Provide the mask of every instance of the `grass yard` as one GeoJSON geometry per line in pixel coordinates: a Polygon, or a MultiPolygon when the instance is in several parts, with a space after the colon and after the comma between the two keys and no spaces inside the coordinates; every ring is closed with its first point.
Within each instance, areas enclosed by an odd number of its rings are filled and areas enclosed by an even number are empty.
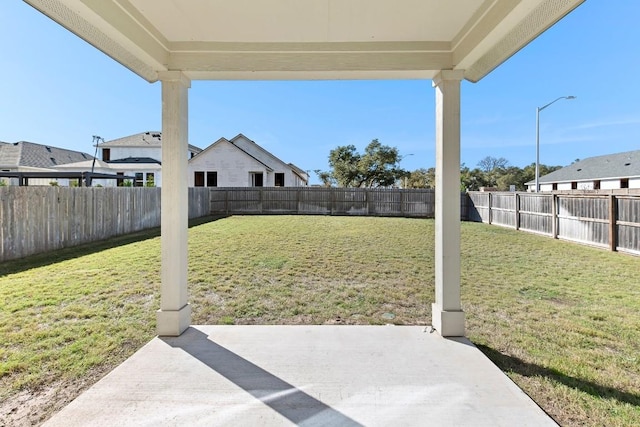
{"type": "MultiPolygon", "coordinates": [[[[640,259],[483,224],[462,223],[462,295],[470,339],[563,426],[591,425],[622,426],[640,425],[640,259]]],[[[434,221],[417,219],[287,216],[227,218],[194,226],[189,233],[189,280],[194,324],[430,324],[430,306],[434,297],[434,221]]],[[[0,264],[0,420],[11,426],[38,424],[154,337],[155,311],[159,306],[160,259],[158,230],[0,264]]]]}

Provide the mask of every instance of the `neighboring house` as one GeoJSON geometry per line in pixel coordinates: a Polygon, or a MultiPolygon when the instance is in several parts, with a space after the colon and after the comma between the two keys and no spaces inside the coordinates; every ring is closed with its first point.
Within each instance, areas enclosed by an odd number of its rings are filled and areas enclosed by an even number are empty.
{"type": "MultiPolygon", "coordinates": [[[[101,143],[98,147],[101,159],[110,169],[112,174],[135,176],[133,186],[162,186],[161,166],[162,150],[162,134],[158,131],[148,131],[101,143]]],[[[190,159],[203,150],[189,144],[188,149],[188,158],[190,159]]]]}
{"type": "MultiPolygon", "coordinates": [[[[49,185],[52,181],[62,186],[77,185],[79,179],[53,177],[57,175],[90,172],[101,174],[122,176],[122,179],[93,178],[92,186],[107,186],[125,185],[128,180],[134,186],[162,186],[162,134],[149,131],[97,144],[101,159],[95,159],[90,154],[27,142],[10,143],[0,142],[0,172],[34,172],[49,173],[51,177],[28,178],[28,185],[49,185]]],[[[298,187],[308,185],[309,174],[292,164],[284,162],[241,134],[230,140],[222,138],[204,150],[188,144],[188,160],[189,186],[251,187],[274,186],[298,187]]],[[[14,185],[18,185],[18,178],[4,178],[14,185]]]]}
{"type": "MultiPolygon", "coordinates": [[[[585,190],[639,189],[640,189],[640,150],[587,158],[576,162],[570,165],[539,178],[540,191],[585,190]]],[[[526,183],[530,191],[535,191],[535,180],[526,183]]]]}
{"type": "Polygon", "coordinates": [[[240,134],[230,140],[221,138],[189,160],[189,186],[230,187],[296,187],[308,185],[309,176],[306,172],[292,164],[284,162],[243,135],[240,134]]]}
{"type": "MultiPolygon", "coordinates": [[[[70,164],[82,162],[91,162],[94,157],[86,153],[70,150],[24,141],[13,143],[0,142],[0,172],[26,172],[49,173],[54,174],[62,171],[60,168],[70,164]]],[[[51,182],[56,182],[60,185],[68,186],[70,183],[68,178],[44,178],[29,178],[29,185],[50,185],[51,182]]],[[[18,185],[16,178],[5,178],[11,185],[18,185]]]]}

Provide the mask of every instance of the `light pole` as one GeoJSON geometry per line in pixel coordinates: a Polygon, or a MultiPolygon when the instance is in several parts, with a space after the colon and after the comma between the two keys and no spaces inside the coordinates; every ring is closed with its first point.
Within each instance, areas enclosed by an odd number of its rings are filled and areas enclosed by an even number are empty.
{"type": "Polygon", "coordinates": [[[554,103],[562,99],[572,100],[576,98],[576,96],[562,96],[545,105],[541,107],[537,107],[536,112],[536,152],[535,175],[535,193],[539,192],[539,116],[540,112],[554,103]]]}
{"type": "MultiPolygon", "coordinates": [[[[400,164],[400,163],[405,157],[412,156],[415,154],[411,153],[399,157],[399,161],[398,164],[400,164]]],[[[405,175],[403,180],[403,184],[402,188],[405,189],[407,188],[407,176],[405,175]]]]}

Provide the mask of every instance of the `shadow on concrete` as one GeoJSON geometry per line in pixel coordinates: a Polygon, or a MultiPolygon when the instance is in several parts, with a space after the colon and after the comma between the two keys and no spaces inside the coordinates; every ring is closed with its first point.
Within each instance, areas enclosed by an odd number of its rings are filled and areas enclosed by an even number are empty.
{"type": "MultiPolygon", "coordinates": [[[[159,237],[161,233],[160,227],[156,227],[149,229],[113,237],[105,240],[97,241],[42,253],[32,255],[22,258],[0,262],[0,277],[5,275],[17,273],[28,270],[54,264],[109,249],[129,244],[159,237]]],[[[209,216],[189,220],[189,228],[226,218],[226,216],[209,216]]]]}
{"type": "Polygon", "coordinates": [[[160,338],[172,347],[181,349],[227,379],[246,391],[254,397],[295,424],[302,426],[337,426],[354,427],[362,425],[345,415],[240,356],[208,339],[207,335],[196,329],[190,328],[179,337],[171,338],[160,338]]]}
{"type": "Polygon", "coordinates": [[[477,348],[483,353],[497,366],[504,372],[512,372],[527,377],[545,377],[569,387],[589,394],[593,396],[605,399],[612,399],[635,406],[640,406],[640,395],[623,391],[610,387],[605,386],[586,380],[569,376],[555,369],[543,367],[539,365],[528,363],[516,357],[506,355],[494,349],[483,345],[477,344],[477,348]]]}

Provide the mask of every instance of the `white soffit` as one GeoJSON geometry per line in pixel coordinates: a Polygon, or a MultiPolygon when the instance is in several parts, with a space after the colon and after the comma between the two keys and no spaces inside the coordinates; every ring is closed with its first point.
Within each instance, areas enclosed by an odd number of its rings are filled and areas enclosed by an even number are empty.
{"type": "Polygon", "coordinates": [[[180,70],[193,79],[283,79],[308,79],[431,78],[441,69],[461,69],[468,80],[477,81],[585,0],[23,0],[150,82],[157,80],[160,71],[180,70]]]}

